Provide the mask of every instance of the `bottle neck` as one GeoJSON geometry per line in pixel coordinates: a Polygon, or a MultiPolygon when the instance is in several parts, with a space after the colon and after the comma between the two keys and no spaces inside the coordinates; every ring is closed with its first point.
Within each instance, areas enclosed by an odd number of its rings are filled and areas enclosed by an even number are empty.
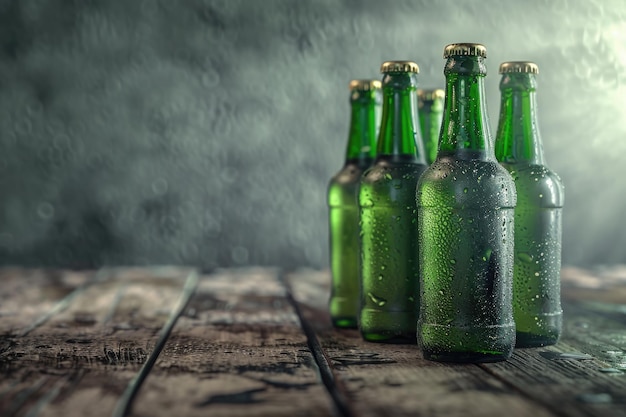
{"type": "Polygon", "coordinates": [[[364,90],[354,90],[351,94],[351,117],[348,143],[346,153],[346,162],[372,162],[376,155],[376,144],[378,132],[380,116],[380,92],[376,90],[362,91],[364,90]]]}
{"type": "Polygon", "coordinates": [[[420,103],[419,112],[419,116],[421,132],[425,147],[425,153],[428,163],[432,163],[436,159],[441,126],[443,109],[444,105],[442,96],[433,100],[420,103]]]}
{"type": "Polygon", "coordinates": [[[391,161],[413,162],[425,164],[423,145],[419,127],[417,100],[417,76],[411,73],[384,74],[382,85],[383,91],[383,101],[382,118],[377,150],[378,158],[391,161]]]}
{"type": "Polygon", "coordinates": [[[453,56],[448,59],[444,72],[446,79],[446,92],[438,156],[452,155],[457,158],[470,159],[495,160],[486,107],[484,80],[486,73],[484,58],[475,56],[453,56]]]}
{"type": "Polygon", "coordinates": [[[507,164],[531,164],[543,165],[544,161],[542,145],[536,114],[536,78],[534,74],[520,73],[503,74],[500,85],[501,95],[501,101],[500,114],[496,139],[496,158],[501,162],[507,164]]]}

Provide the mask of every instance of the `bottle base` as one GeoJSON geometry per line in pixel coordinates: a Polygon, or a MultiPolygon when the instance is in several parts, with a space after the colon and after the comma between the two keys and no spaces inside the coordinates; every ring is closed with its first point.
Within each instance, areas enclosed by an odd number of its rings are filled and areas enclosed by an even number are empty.
{"type": "Polygon", "coordinates": [[[385,331],[369,331],[365,332],[361,331],[361,335],[364,340],[370,342],[380,343],[397,344],[417,344],[417,336],[416,332],[404,333],[397,333],[385,331]]]}
{"type": "Polygon", "coordinates": [[[337,328],[354,329],[356,329],[358,324],[356,319],[354,318],[331,318],[332,325],[337,328]]]}
{"type": "Polygon", "coordinates": [[[562,331],[562,312],[532,315],[520,314],[518,311],[517,314],[514,313],[516,324],[516,347],[538,347],[556,344],[558,341],[562,331]]]}
{"type": "Polygon", "coordinates": [[[556,344],[560,338],[558,333],[540,335],[528,333],[520,332],[516,332],[516,348],[530,348],[547,346],[556,344]]]}
{"type": "Polygon", "coordinates": [[[505,353],[493,352],[495,353],[477,352],[466,351],[450,352],[431,352],[423,349],[423,357],[428,360],[442,362],[467,363],[488,363],[504,361],[510,358],[512,352],[505,353]]]}
{"type": "Polygon", "coordinates": [[[418,341],[425,359],[444,362],[453,362],[476,363],[505,361],[511,357],[515,343],[515,324],[474,327],[455,327],[433,324],[420,324],[418,336],[418,341]]]}
{"type": "Polygon", "coordinates": [[[339,328],[357,328],[358,324],[357,318],[359,309],[358,300],[353,298],[334,295],[329,301],[329,312],[333,326],[339,328]]]}
{"type": "Polygon", "coordinates": [[[417,312],[398,312],[382,311],[370,309],[362,309],[360,316],[360,329],[363,340],[371,342],[402,344],[417,344],[417,312]]]}

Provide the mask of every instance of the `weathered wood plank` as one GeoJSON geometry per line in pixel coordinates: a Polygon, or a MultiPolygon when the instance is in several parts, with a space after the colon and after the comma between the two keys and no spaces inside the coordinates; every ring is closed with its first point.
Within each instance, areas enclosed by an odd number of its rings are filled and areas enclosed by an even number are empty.
{"type": "Polygon", "coordinates": [[[574,267],[564,267],[561,274],[562,278],[562,298],[567,301],[597,301],[603,303],[626,304],[626,265],[616,265],[611,267],[598,268],[592,271],[574,267]]]}
{"type": "Polygon", "coordinates": [[[626,369],[626,268],[614,268],[595,275],[577,268],[564,268],[562,273],[564,310],[564,330],[561,342],[554,346],[542,348],[517,350],[512,359],[505,364],[494,364],[482,365],[486,370],[503,379],[527,395],[541,401],[549,407],[567,416],[626,416],[626,374],[622,369],[626,369]]]}
{"type": "Polygon", "coordinates": [[[416,345],[399,345],[379,344],[364,342],[356,330],[333,330],[327,310],[329,276],[327,272],[301,271],[288,277],[294,297],[299,304],[305,320],[313,327],[330,363],[340,389],[345,389],[352,401],[351,406],[359,416],[413,416],[417,415],[440,416],[498,416],[507,415],[540,417],[559,415],[550,411],[544,406],[526,397],[498,378],[491,375],[476,365],[454,365],[425,361],[416,345]]]}
{"type": "Polygon", "coordinates": [[[15,334],[18,330],[24,332],[35,327],[38,322],[43,322],[46,314],[54,309],[59,303],[78,289],[82,288],[92,276],[94,272],[65,271],[59,270],[27,269],[14,267],[10,268],[6,267],[0,269],[0,335],[9,334],[15,334]]]}
{"type": "Polygon", "coordinates": [[[284,285],[278,280],[277,271],[272,269],[243,269],[222,271],[201,279],[198,288],[185,313],[179,321],[133,406],[132,416],[170,416],[174,409],[179,416],[325,416],[333,414],[332,403],[317,375],[316,368],[297,317],[287,299],[284,285]]]}
{"type": "MultiPolygon", "coordinates": [[[[564,333],[561,341],[555,346],[533,349],[518,349],[506,364],[490,364],[482,365],[485,369],[497,376],[527,395],[542,402],[548,407],[567,416],[626,416],[626,325],[626,314],[619,322],[605,315],[595,314],[589,306],[570,302],[565,302],[564,333]]],[[[605,310],[610,305],[603,305],[605,310]]]]}
{"type": "Polygon", "coordinates": [[[110,416],[124,394],[153,355],[159,354],[155,348],[166,324],[172,321],[171,314],[181,302],[182,289],[193,273],[190,269],[170,268],[125,269],[107,270],[73,297],[66,307],[57,311],[42,324],[28,332],[18,330],[3,337],[11,346],[0,354],[1,371],[0,388],[0,416],[110,416]]]}

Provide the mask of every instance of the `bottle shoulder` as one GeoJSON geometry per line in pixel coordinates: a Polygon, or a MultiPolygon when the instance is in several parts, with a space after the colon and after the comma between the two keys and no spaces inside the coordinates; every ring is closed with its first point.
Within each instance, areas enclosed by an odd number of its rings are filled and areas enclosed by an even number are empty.
{"type": "Polygon", "coordinates": [[[356,207],[357,203],[356,194],[360,179],[366,167],[358,164],[359,163],[347,163],[338,173],[333,176],[329,182],[327,190],[327,202],[330,207],[356,207]]]}
{"type": "Polygon", "coordinates": [[[331,179],[329,183],[329,187],[346,186],[353,185],[358,183],[363,173],[370,165],[368,164],[346,163],[341,170],[336,173],[331,179]]]}
{"type": "Polygon", "coordinates": [[[375,164],[364,173],[361,179],[358,193],[359,203],[361,207],[415,207],[415,191],[417,183],[420,177],[427,168],[425,164],[407,163],[391,163],[386,162],[375,164]]]}
{"type": "Polygon", "coordinates": [[[361,177],[361,183],[366,185],[387,184],[391,181],[402,181],[408,183],[412,181],[416,183],[419,178],[427,168],[428,165],[416,163],[392,163],[385,161],[379,161],[366,170],[361,177]]]}
{"type": "Polygon", "coordinates": [[[528,164],[523,165],[515,164],[502,164],[509,171],[515,182],[518,196],[518,202],[527,205],[534,205],[540,207],[559,208],[563,206],[564,198],[564,188],[563,183],[559,175],[544,165],[528,164]]]}
{"type": "Polygon", "coordinates": [[[514,180],[507,170],[495,161],[457,159],[451,158],[438,158],[421,177],[417,187],[417,197],[418,205],[426,207],[443,207],[469,209],[510,208],[515,207],[517,200],[514,180]]]}

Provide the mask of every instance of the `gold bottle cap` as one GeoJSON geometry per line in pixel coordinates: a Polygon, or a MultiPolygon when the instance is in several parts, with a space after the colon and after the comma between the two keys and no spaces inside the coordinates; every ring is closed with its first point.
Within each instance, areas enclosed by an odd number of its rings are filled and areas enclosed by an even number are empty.
{"type": "Polygon", "coordinates": [[[434,101],[437,99],[442,99],[445,97],[445,93],[443,89],[418,89],[417,92],[419,99],[425,101],[434,101]]]}
{"type": "Polygon", "coordinates": [[[476,43],[456,43],[447,45],[444,49],[444,58],[457,55],[466,56],[478,56],[486,58],[486,49],[484,45],[476,43]]]}
{"type": "Polygon", "coordinates": [[[538,74],[538,67],[535,63],[527,61],[510,61],[508,62],[504,62],[500,64],[499,71],[500,74],[509,73],[523,73],[538,74]]]}
{"type": "Polygon", "coordinates": [[[398,73],[409,72],[419,74],[419,66],[415,62],[409,61],[385,61],[381,66],[380,72],[385,74],[390,73],[398,73]]]}
{"type": "Polygon", "coordinates": [[[376,90],[381,89],[381,82],[377,80],[367,80],[364,79],[360,80],[354,80],[350,81],[349,86],[350,91],[356,90],[365,91],[376,90]]]}

